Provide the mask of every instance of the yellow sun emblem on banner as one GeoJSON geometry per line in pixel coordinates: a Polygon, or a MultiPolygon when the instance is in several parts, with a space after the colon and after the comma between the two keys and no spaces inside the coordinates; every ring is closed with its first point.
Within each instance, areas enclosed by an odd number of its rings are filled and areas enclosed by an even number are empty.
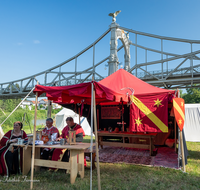
{"type": "Polygon", "coordinates": [[[182,124],[182,119],[179,119],[178,122],[180,124],[182,124]]]}
{"type": "Polygon", "coordinates": [[[136,123],[138,126],[143,123],[141,122],[142,120],[143,119],[140,120],[139,118],[134,120],[136,121],[135,125],[136,123]]]}
{"type": "Polygon", "coordinates": [[[163,104],[161,104],[162,100],[159,100],[157,97],[157,100],[154,100],[155,104],[153,105],[157,105],[155,106],[160,107],[158,106],[163,104]]]}

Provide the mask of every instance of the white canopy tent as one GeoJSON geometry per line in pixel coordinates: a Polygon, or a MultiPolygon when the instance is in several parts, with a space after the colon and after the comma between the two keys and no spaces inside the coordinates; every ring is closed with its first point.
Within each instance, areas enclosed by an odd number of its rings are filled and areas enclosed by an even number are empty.
{"type": "MultiPolygon", "coordinates": [[[[74,122],[79,124],[79,114],[77,114],[73,111],[69,109],[65,108],[64,107],[61,111],[56,114],[56,127],[60,130],[62,130],[66,125],[66,118],[68,117],[72,117],[74,120],[74,122]]],[[[90,137],[91,133],[91,128],[87,120],[87,118],[83,117],[81,117],[80,120],[80,124],[83,129],[85,133],[85,135],[89,135],[90,137]]]]}
{"type": "Polygon", "coordinates": [[[196,142],[200,142],[200,104],[185,104],[185,116],[184,129],[185,137],[186,141],[196,142]]]}

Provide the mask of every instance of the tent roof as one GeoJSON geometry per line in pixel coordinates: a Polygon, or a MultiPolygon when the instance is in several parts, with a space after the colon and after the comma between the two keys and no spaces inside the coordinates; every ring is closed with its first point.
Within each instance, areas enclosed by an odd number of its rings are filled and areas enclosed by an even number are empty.
{"type": "Polygon", "coordinates": [[[121,100],[126,101],[128,101],[128,97],[123,93],[119,91],[120,92],[116,92],[111,89],[100,84],[94,81],[90,82],[67,86],[53,86],[49,87],[49,86],[36,85],[35,88],[34,93],[38,92],[38,96],[39,96],[44,93],[46,93],[46,97],[50,100],[56,101],[56,103],[80,103],[84,98],[85,103],[91,104],[91,89],[92,83],[94,84],[95,92],[96,103],[105,102],[112,102],[110,101],[120,102],[121,100]]]}
{"type": "MultiPolygon", "coordinates": [[[[156,87],[149,84],[139,79],[133,75],[123,69],[119,69],[119,70],[107,77],[99,82],[100,84],[105,86],[119,93],[125,92],[125,90],[121,90],[121,89],[126,88],[132,88],[134,91],[134,95],[144,95],[151,94],[168,93],[172,93],[172,94],[176,91],[172,90],[168,90],[156,87]]],[[[127,89],[126,90],[127,92],[127,89]]]]}

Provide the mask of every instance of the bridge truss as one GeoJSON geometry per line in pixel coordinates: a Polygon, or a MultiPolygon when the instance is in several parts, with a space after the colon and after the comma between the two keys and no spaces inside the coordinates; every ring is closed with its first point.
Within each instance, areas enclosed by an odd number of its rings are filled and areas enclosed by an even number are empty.
{"type": "MultiPolygon", "coordinates": [[[[117,67],[124,66],[124,69],[146,82],[155,86],[172,89],[179,88],[185,88],[200,87],[200,40],[192,40],[168,37],[161,36],[137,31],[117,25],[117,29],[125,32],[128,39],[128,44],[130,47],[130,52],[131,62],[130,67],[125,66],[122,61],[123,59],[123,51],[125,46],[122,42],[117,49],[119,60],[117,67]],[[120,60],[122,64],[119,64],[120,60]]],[[[96,60],[96,47],[102,39],[107,37],[111,30],[110,28],[101,35],[101,36],[90,45],[69,59],[55,66],[44,71],[25,78],[0,84],[0,99],[24,97],[37,83],[47,86],[58,86],[71,85],[91,81],[93,76],[95,81],[99,81],[109,75],[105,73],[104,67],[109,65],[109,60],[111,55],[106,56],[97,61],[96,60]],[[92,52],[90,63],[83,61],[78,62],[80,57],[89,51],[92,52]],[[90,65],[88,68],[79,69],[77,68],[87,67],[83,64],[90,65]]],[[[30,95],[34,97],[34,94],[30,95]]]]}

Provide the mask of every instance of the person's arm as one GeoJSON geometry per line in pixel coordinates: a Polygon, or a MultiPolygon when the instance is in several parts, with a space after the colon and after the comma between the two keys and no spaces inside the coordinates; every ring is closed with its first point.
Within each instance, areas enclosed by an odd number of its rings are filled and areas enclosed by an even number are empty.
{"type": "Polygon", "coordinates": [[[9,131],[2,137],[1,141],[0,145],[1,143],[1,146],[5,147],[3,146],[7,146],[11,143],[16,142],[17,139],[14,139],[10,140],[11,135],[11,131],[9,131]]]}
{"type": "Polygon", "coordinates": [[[76,142],[82,142],[83,140],[83,138],[85,135],[83,128],[80,126],[79,127],[76,131],[76,142]]]}

